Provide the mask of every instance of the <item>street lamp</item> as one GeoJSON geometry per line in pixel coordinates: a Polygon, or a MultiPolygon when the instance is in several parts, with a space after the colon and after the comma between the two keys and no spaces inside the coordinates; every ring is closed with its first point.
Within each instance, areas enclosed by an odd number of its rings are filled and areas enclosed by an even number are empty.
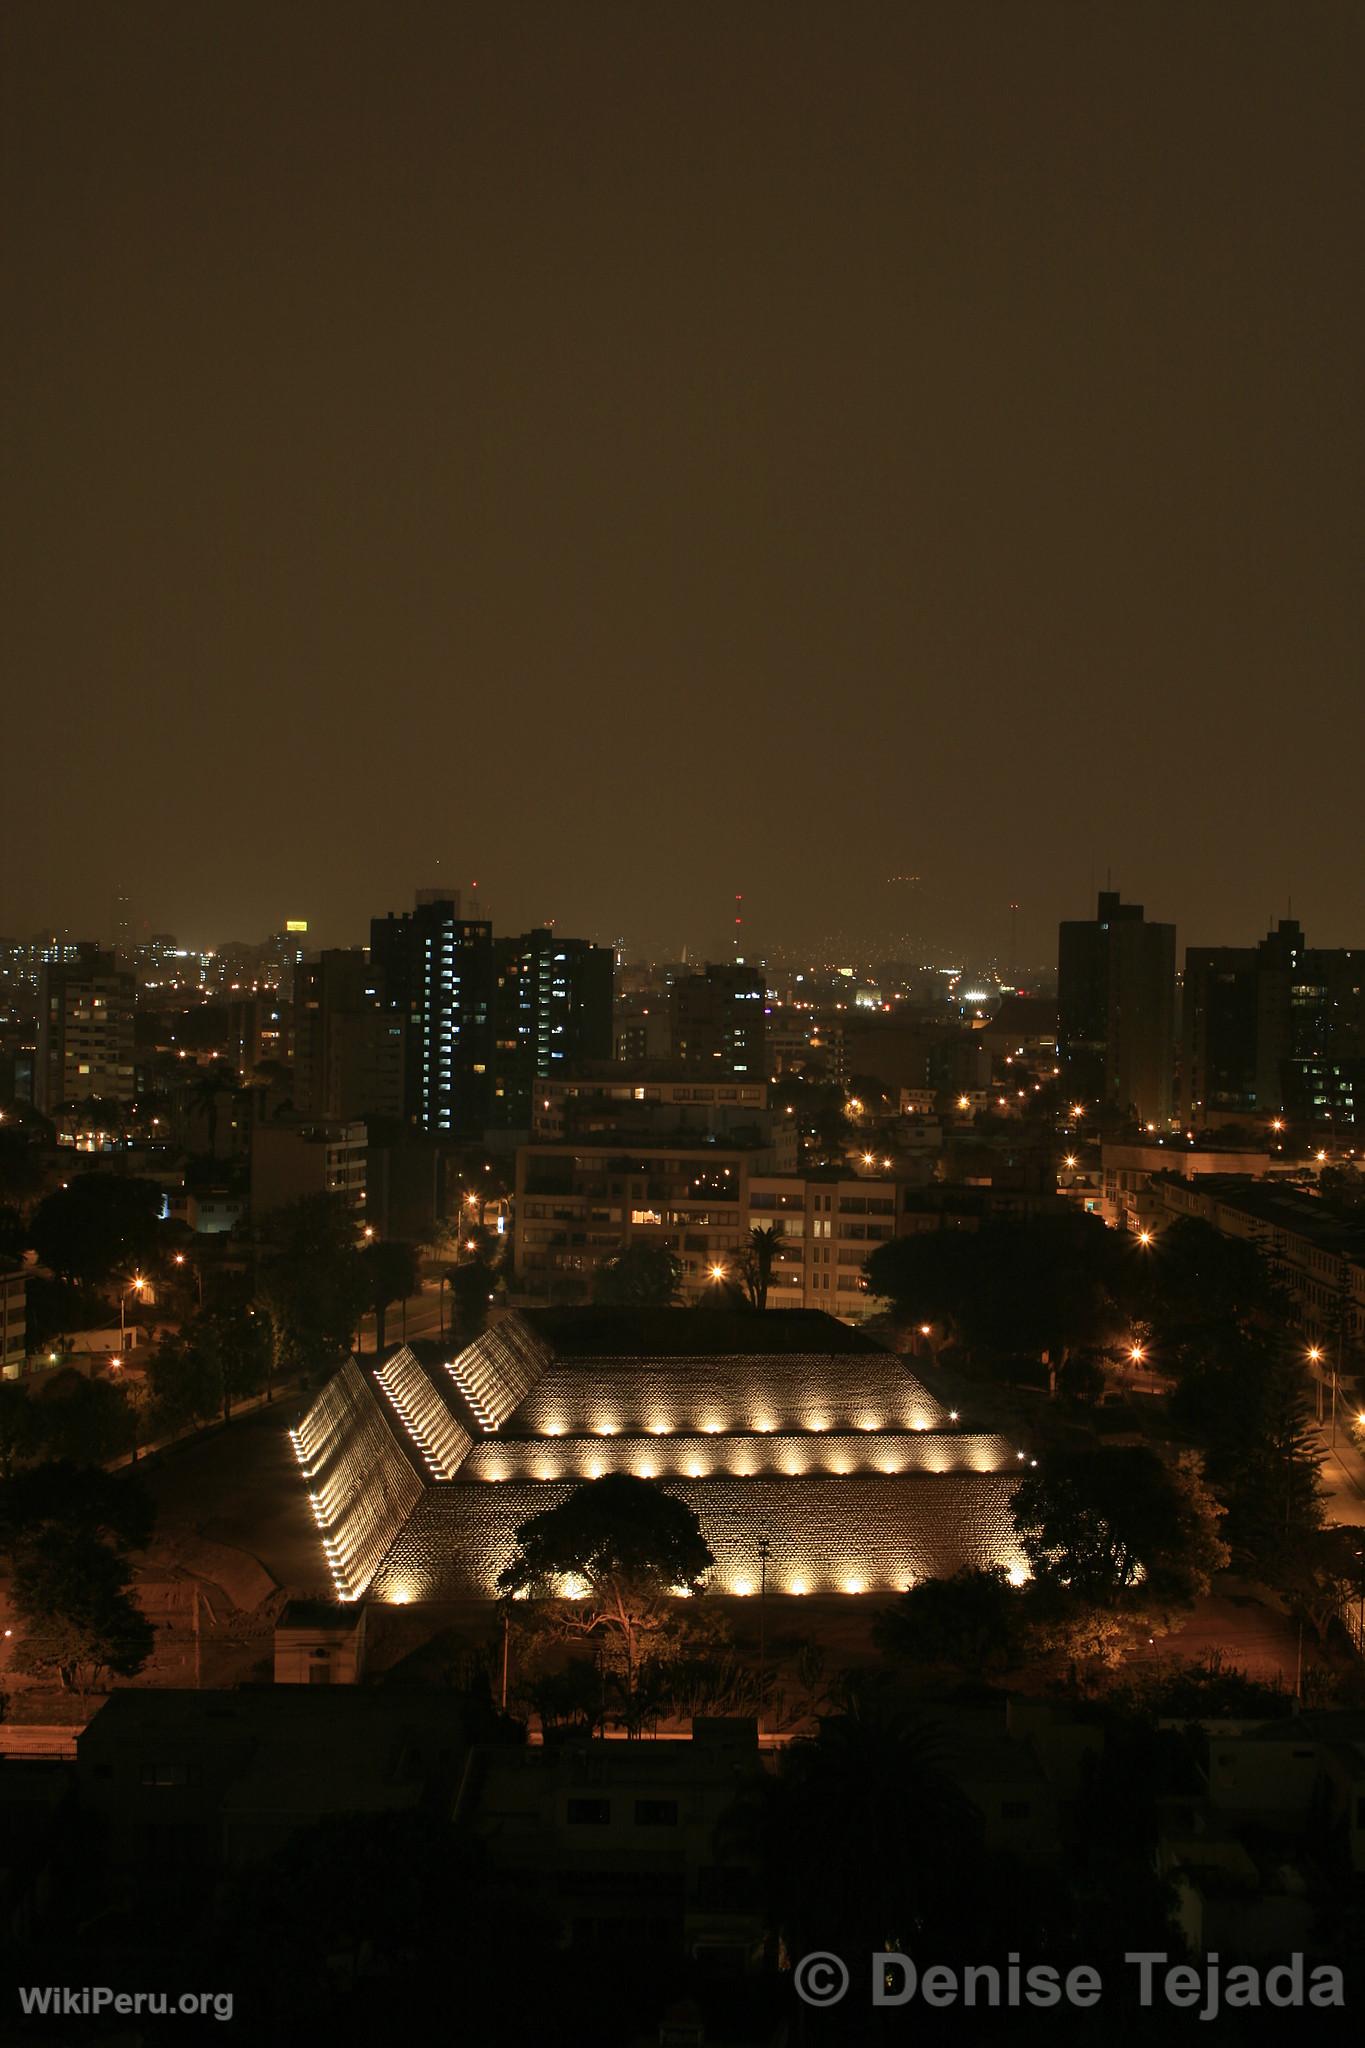
{"type": "Polygon", "coordinates": [[[173,1254],[173,1262],[175,1266],[182,1269],[189,1265],[195,1284],[199,1308],[203,1308],[203,1286],[202,1273],[198,1263],[188,1261],[185,1253],[181,1251],[173,1254]]]}
{"type": "Polygon", "coordinates": [[[135,1274],[125,1287],[121,1288],[119,1297],[120,1315],[120,1352],[126,1350],[126,1305],[128,1293],[136,1292],[140,1301],[146,1284],[141,1274],[135,1274]]]}

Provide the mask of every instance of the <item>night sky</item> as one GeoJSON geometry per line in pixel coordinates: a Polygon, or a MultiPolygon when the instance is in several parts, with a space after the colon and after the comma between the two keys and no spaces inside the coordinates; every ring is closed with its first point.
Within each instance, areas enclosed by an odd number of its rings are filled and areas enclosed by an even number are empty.
{"type": "Polygon", "coordinates": [[[914,924],[928,946],[1004,951],[1017,898],[1021,957],[1045,958],[1106,876],[1193,942],[1249,942],[1289,898],[1316,942],[1365,944],[1361,896],[1365,9],[1342,4],[1005,4],[511,4],[14,0],[0,13],[4,696],[0,932],[112,932],[120,885],[138,924],[197,942],[262,935],[293,915],[342,944],[424,882],[477,880],[500,929],[542,920],[639,950],[718,949],[741,888],[754,950],[879,943],[914,924]],[[887,876],[922,876],[914,915],[887,876]]]}

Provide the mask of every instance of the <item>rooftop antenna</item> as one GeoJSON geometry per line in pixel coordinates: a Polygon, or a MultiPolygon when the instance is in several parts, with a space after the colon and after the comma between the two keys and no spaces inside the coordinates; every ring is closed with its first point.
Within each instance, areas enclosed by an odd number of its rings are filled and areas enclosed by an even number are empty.
{"type": "Polygon", "coordinates": [[[742,928],[743,924],[742,909],[743,898],[741,893],[736,893],[734,900],[735,906],[733,950],[736,963],[741,962],[743,958],[742,947],[743,941],[742,928]]]}

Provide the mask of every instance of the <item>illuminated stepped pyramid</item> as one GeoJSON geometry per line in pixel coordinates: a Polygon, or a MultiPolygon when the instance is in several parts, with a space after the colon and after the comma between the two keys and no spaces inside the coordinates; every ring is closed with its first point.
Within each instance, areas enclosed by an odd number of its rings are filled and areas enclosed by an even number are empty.
{"type": "Polygon", "coordinates": [[[891,1351],[817,1310],[744,1313],[589,1308],[516,1311],[453,1358],[430,1346],[400,1348],[376,1374],[351,1359],[321,1393],[293,1436],[338,1594],[399,1602],[494,1593],[498,1572],[512,1555],[517,1525],[563,1498],[575,1483],[620,1471],[659,1481],[694,1508],[716,1561],[707,1584],[719,1593],[757,1592],[760,1545],[767,1543],[767,1585],[780,1594],[888,1592],[971,1565],[999,1564],[1017,1578],[1023,1568],[1009,1509],[1020,1456],[1004,1436],[973,1430],[944,1408],[891,1351]]]}

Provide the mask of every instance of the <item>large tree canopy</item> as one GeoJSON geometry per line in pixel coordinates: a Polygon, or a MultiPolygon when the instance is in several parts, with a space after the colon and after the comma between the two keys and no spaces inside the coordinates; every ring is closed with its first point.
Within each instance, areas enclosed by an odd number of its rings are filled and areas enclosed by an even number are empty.
{"type": "Polygon", "coordinates": [[[902,1321],[940,1323],[971,1352],[1003,1357],[1048,1352],[1056,1364],[1072,1347],[1097,1345],[1130,1326],[1130,1313],[1125,1300],[1128,1251],[1121,1236],[1084,1214],[1024,1221],[993,1219],[977,1230],[938,1229],[895,1238],[873,1250],[866,1265],[871,1292],[889,1298],[902,1321]]]}
{"type": "Polygon", "coordinates": [[[639,1241],[630,1245],[619,1255],[599,1268],[594,1277],[593,1296],[598,1303],[622,1306],[664,1306],[673,1304],[679,1297],[682,1274],[681,1262],[668,1247],[639,1241]]]}
{"type": "Polygon", "coordinates": [[[150,1540],[154,1514],[151,1496],[138,1473],[111,1474],[97,1466],[54,1459],[17,1471],[0,1485],[0,1554],[13,1555],[24,1543],[41,1544],[52,1531],[62,1529],[110,1542],[121,1549],[140,1549],[150,1540]]]}
{"type": "Polygon", "coordinates": [[[1026,1610],[1020,1590],[1011,1584],[1002,1566],[963,1569],[946,1579],[922,1579],[914,1585],[874,1623],[874,1639],[881,1650],[911,1662],[954,1666],[978,1676],[1012,1667],[1021,1654],[1025,1638],[1026,1610]]]}
{"type": "Polygon", "coordinates": [[[149,1494],[137,1475],[114,1476],[96,1467],[54,1460],[13,1474],[0,1485],[0,1552],[10,1564],[12,1602],[20,1626],[13,1653],[16,1668],[37,1673],[56,1672],[65,1688],[84,1693],[111,1672],[130,1677],[143,1667],[153,1648],[153,1629],[131,1599],[128,1551],[145,1546],[151,1533],[152,1508],[149,1494]]]}
{"type": "Polygon", "coordinates": [[[155,1182],[113,1174],[85,1173],[45,1197],[33,1214],[30,1235],[40,1261],[59,1277],[88,1285],[106,1285],[115,1275],[145,1267],[153,1261],[159,1248],[163,1193],[155,1182]]]}
{"type": "Polygon", "coordinates": [[[1078,1600],[1100,1606],[1115,1604],[1142,1585],[1145,1597],[1160,1604],[1182,1605],[1206,1591],[1212,1574],[1226,1564],[1229,1553],[1216,1532],[1221,1509],[1203,1483],[1197,1458],[1187,1457],[1170,1467],[1146,1447],[1089,1447],[1053,1453],[1021,1482],[1012,1505],[1016,1528],[1036,1579],[1057,1585],[1078,1600]]]}
{"type": "Polygon", "coordinates": [[[506,1594],[570,1600],[566,1624],[575,1634],[614,1634],[624,1648],[629,1686],[634,1688],[642,1638],[662,1628],[671,1598],[701,1592],[704,1575],[715,1562],[692,1509],[657,1483],[622,1473],[578,1484],[566,1499],[518,1527],[516,1556],[499,1576],[499,1588],[506,1594]]]}

